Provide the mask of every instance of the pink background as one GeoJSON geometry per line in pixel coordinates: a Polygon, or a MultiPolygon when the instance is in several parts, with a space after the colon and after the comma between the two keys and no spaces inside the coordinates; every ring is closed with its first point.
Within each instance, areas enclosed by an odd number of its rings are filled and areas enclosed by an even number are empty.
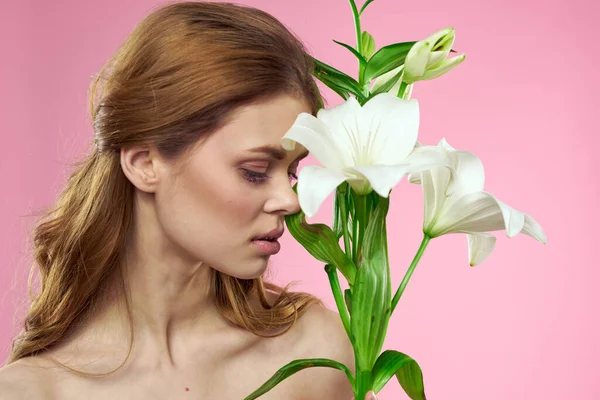
{"type": "MultiPolygon", "coordinates": [[[[600,144],[597,126],[599,85],[597,39],[600,32],[593,20],[600,10],[592,1],[409,1],[376,0],[364,14],[363,27],[374,35],[378,47],[395,42],[422,39],[440,28],[453,25],[458,33],[454,48],[467,54],[466,62],[438,80],[417,83],[412,95],[421,102],[421,142],[434,145],[444,135],[454,147],[474,151],[486,166],[486,189],[513,207],[535,216],[549,236],[546,247],[523,234],[509,240],[499,231],[496,251],[481,266],[469,268],[465,235],[450,235],[432,241],[393,317],[386,347],[409,353],[422,365],[429,399],[493,400],[520,399],[600,399],[600,324],[598,316],[600,274],[595,243],[600,187],[592,157],[600,144]]],[[[87,117],[86,95],[91,77],[141,18],[160,2],[152,0],[48,1],[4,1],[0,7],[1,72],[0,119],[2,142],[0,149],[0,359],[7,357],[15,320],[20,320],[29,266],[27,235],[34,218],[27,215],[51,203],[64,180],[68,164],[81,155],[93,132],[87,117]]],[[[333,43],[331,38],[354,44],[354,28],[347,0],[246,0],[242,2],[272,13],[298,34],[317,58],[356,76],[356,62],[349,52],[333,43]]],[[[395,288],[399,283],[421,240],[422,198],[420,187],[403,182],[393,191],[389,238],[395,288]]],[[[286,232],[281,253],[271,262],[276,282],[299,281],[297,288],[315,293],[335,308],[322,264],[312,259],[286,232]]],[[[406,398],[395,381],[382,391],[382,400],[406,398]]],[[[331,202],[324,206],[314,220],[331,222],[331,202]]],[[[327,89],[330,106],[341,101],[327,89]]]]}

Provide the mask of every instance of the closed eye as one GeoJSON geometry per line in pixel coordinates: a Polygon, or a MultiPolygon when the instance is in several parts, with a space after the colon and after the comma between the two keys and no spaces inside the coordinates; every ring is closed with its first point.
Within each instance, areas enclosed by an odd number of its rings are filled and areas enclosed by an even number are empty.
{"type": "MultiPolygon", "coordinates": [[[[272,178],[266,173],[261,173],[253,171],[246,169],[242,169],[243,177],[248,181],[254,184],[260,184],[272,178]]],[[[298,176],[293,172],[289,172],[288,174],[290,181],[294,181],[298,179],[298,176]]]]}

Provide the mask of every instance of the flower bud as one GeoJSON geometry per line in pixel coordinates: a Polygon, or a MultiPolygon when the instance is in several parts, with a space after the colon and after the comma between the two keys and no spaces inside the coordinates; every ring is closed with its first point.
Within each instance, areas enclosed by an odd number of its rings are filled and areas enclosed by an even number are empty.
{"type": "Polygon", "coordinates": [[[433,79],[442,75],[461,63],[465,58],[465,53],[449,59],[446,59],[452,47],[455,37],[455,32],[453,27],[440,30],[424,40],[416,42],[411,48],[407,54],[404,66],[404,71],[402,79],[406,84],[411,84],[417,81],[433,79]]]}

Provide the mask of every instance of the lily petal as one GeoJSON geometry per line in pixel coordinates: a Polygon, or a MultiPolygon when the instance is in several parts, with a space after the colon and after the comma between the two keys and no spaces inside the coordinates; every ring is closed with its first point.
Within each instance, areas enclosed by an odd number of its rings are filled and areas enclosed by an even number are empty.
{"type": "Polygon", "coordinates": [[[428,68],[434,68],[437,64],[441,62],[446,58],[447,54],[447,52],[443,51],[432,51],[429,56],[428,64],[428,68]]]}
{"type": "MultiPolygon", "coordinates": [[[[432,169],[434,164],[445,167],[446,171],[440,170],[436,170],[432,171],[435,186],[436,190],[443,190],[446,198],[455,192],[455,187],[458,183],[456,172],[454,168],[456,164],[454,159],[450,155],[451,153],[441,146],[424,146],[417,144],[411,154],[406,160],[412,164],[431,164],[432,169]]],[[[421,180],[420,171],[414,170],[410,170],[408,179],[410,183],[415,183],[420,184],[421,180]]]]}
{"type": "Polygon", "coordinates": [[[447,157],[435,147],[431,149],[423,147],[419,147],[417,151],[413,151],[409,156],[405,158],[403,164],[387,165],[356,166],[345,169],[351,173],[355,171],[362,175],[369,181],[372,188],[382,197],[388,197],[390,191],[402,178],[406,174],[418,175],[422,172],[437,169],[440,167],[444,167],[452,173],[451,165],[447,157]]]}
{"type": "MultiPolygon", "coordinates": [[[[420,173],[416,173],[414,174],[409,174],[408,179],[409,183],[421,184],[421,175],[420,173]]],[[[415,144],[415,147],[412,152],[421,151],[420,148],[424,146],[417,140],[415,144]]]]}
{"type": "MultiPolygon", "coordinates": [[[[460,197],[468,193],[484,190],[485,177],[483,165],[481,161],[477,156],[470,152],[461,150],[456,150],[447,142],[445,138],[442,138],[437,146],[426,146],[416,145],[413,154],[418,154],[422,152],[432,152],[438,154],[443,154],[449,161],[451,167],[449,181],[439,182],[440,185],[445,185],[446,189],[446,196],[454,195],[460,197]]],[[[419,175],[410,175],[408,179],[410,183],[420,183],[421,179],[419,175]]]]}
{"type": "MultiPolygon", "coordinates": [[[[422,76],[426,69],[429,57],[429,53],[433,44],[427,41],[417,41],[410,49],[406,57],[404,78],[417,78],[422,76]]],[[[413,83],[412,79],[411,81],[406,83],[413,83]]]]}
{"type": "Polygon", "coordinates": [[[409,178],[412,183],[422,183],[422,188],[424,200],[424,221],[423,225],[425,233],[431,231],[433,222],[438,219],[438,215],[442,215],[451,197],[457,183],[458,182],[447,151],[435,146],[422,146],[418,145],[408,159],[411,161],[411,166],[421,166],[411,168],[409,178]]]}
{"type": "Polygon", "coordinates": [[[354,166],[347,169],[358,172],[368,180],[373,190],[383,197],[388,197],[389,193],[393,187],[397,185],[398,183],[407,172],[409,166],[405,165],[374,165],[370,166],[354,166]]]}
{"type": "Polygon", "coordinates": [[[408,181],[411,183],[418,184],[422,184],[421,173],[417,173],[415,174],[410,174],[408,178],[408,181]]]}
{"type": "Polygon", "coordinates": [[[432,230],[434,235],[438,236],[449,233],[462,233],[487,232],[501,230],[506,230],[507,237],[513,237],[523,230],[525,218],[525,214],[507,205],[489,193],[485,192],[474,192],[466,195],[448,205],[444,213],[441,214],[432,230]]]}
{"type": "MultiPolygon", "coordinates": [[[[388,80],[393,78],[398,72],[403,69],[404,65],[402,65],[376,78],[372,81],[373,83],[370,89],[370,92],[373,92],[388,81],[388,80]]],[[[392,89],[388,92],[393,93],[392,89]]],[[[398,83],[394,86],[398,85],[399,87],[399,83],[398,83]]],[[[398,82],[402,82],[401,81],[401,78],[400,80],[398,82]]],[[[397,89],[396,92],[397,94],[397,89]]]]}
{"type": "Polygon", "coordinates": [[[298,197],[300,206],[306,216],[310,218],[316,214],[324,200],[343,182],[346,180],[346,175],[341,172],[313,165],[309,165],[302,168],[299,174],[298,181],[298,197]]]}
{"type": "Polygon", "coordinates": [[[466,56],[467,55],[463,54],[444,60],[434,67],[426,70],[420,79],[423,80],[430,80],[438,77],[444,74],[452,69],[457,66],[465,60],[466,56]]]}
{"type": "Polygon", "coordinates": [[[449,151],[455,151],[456,149],[452,146],[449,143],[444,136],[438,143],[438,147],[441,147],[449,151]]]}
{"type": "Polygon", "coordinates": [[[475,234],[467,234],[468,248],[469,256],[469,260],[470,266],[474,266],[479,264],[486,259],[493,250],[495,246],[496,241],[496,237],[492,235],[485,233],[477,233],[475,234]]]}
{"type": "Polygon", "coordinates": [[[342,169],[346,160],[328,127],[322,122],[310,114],[306,113],[300,113],[292,126],[281,139],[282,147],[287,150],[294,150],[296,141],[302,145],[324,166],[338,170],[342,169]]]}
{"type": "MultiPolygon", "coordinates": [[[[436,166],[439,167],[445,167],[449,168],[453,166],[451,158],[447,156],[447,152],[441,151],[436,146],[419,146],[413,148],[413,150],[408,157],[405,158],[405,163],[410,164],[409,173],[412,174],[417,174],[425,170],[431,169],[436,166]]],[[[454,173],[453,169],[450,173],[454,173]]]]}
{"type": "Polygon", "coordinates": [[[533,217],[532,217],[525,213],[525,221],[524,226],[522,232],[523,233],[535,239],[541,243],[546,245],[547,241],[546,235],[539,224],[535,221],[533,217]]]}
{"type": "Polygon", "coordinates": [[[460,150],[447,152],[448,155],[451,160],[451,164],[456,174],[452,178],[455,184],[452,189],[453,195],[461,197],[469,193],[483,191],[485,182],[485,177],[483,164],[479,158],[474,154],[468,151],[460,150]]]}
{"type": "Polygon", "coordinates": [[[360,161],[368,161],[363,163],[357,161],[357,165],[374,164],[393,165],[403,163],[405,159],[413,150],[418,136],[419,122],[419,104],[416,99],[404,100],[390,93],[382,93],[377,95],[363,106],[363,114],[359,120],[360,131],[367,136],[363,138],[364,151],[369,155],[369,160],[356,160],[360,161]]]}
{"type": "Polygon", "coordinates": [[[436,51],[441,49],[447,53],[451,50],[453,44],[455,39],[455,29],[452,27],[447,27],[436,32],[429,36],[425,40],[432,43],[432,49],[436,51]]]}
{"type": "Polygon", "coordinates": [[[445,206],[447,205],[447,198],[445,191],[450,180],[451,173],[448,168],[435,168],[425,171],[419,174],[411,174],[412,177],[416,176],[420,176],[420,182],[422,185],[424,204],[424,215],[423,228],[424,232],[429,233],[431,237],[435,237],[434,235],[440,228],[432,224],[439,219],[438,215],[443,215],[445,206]]]}
{"type": "Polygon", "coordinates": [[[359,126],[356,120],[360,120],[363,113],[363,109],[354,97],[350,97],[347,101],[331,108],[322,108],[317,113],[317,117],[323,124],[329,128],[332,136],[332,140],[338,149],[341,157],[344,161],[344,166],[350,165],[354,164],[354,157],[357,150],[361,148],[361,143],[357,139],[360,133],[358,130],[359,126]]]}

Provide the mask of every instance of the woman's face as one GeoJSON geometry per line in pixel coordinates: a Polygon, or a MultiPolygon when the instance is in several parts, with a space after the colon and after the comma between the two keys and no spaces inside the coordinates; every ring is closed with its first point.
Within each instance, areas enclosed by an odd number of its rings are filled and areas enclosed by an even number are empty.
{"type": "Polygon", "coordinates": [[[159,222],[167,238],[182,255],[194,262],[199,261],[227,274],[244,279],[256,278],[264,272],[273,249],[277,244],[252,241],[255,237],[284,228],[284,216],[298,212],[299,206],[297,196],[292,189],[296,176],[299,160],[307,155],[306,148],[297,144],[295,151],[287,152],[281,147],[280,140],[301,112],[310,112],[310,107],[305,101],[291,96],[283,95],[264,102],[243,107],[236,111],[231,122],[197,145],[192,154],[181,169],[166,169],[167,179],[163,180],[154,194],[159,222]]]}

